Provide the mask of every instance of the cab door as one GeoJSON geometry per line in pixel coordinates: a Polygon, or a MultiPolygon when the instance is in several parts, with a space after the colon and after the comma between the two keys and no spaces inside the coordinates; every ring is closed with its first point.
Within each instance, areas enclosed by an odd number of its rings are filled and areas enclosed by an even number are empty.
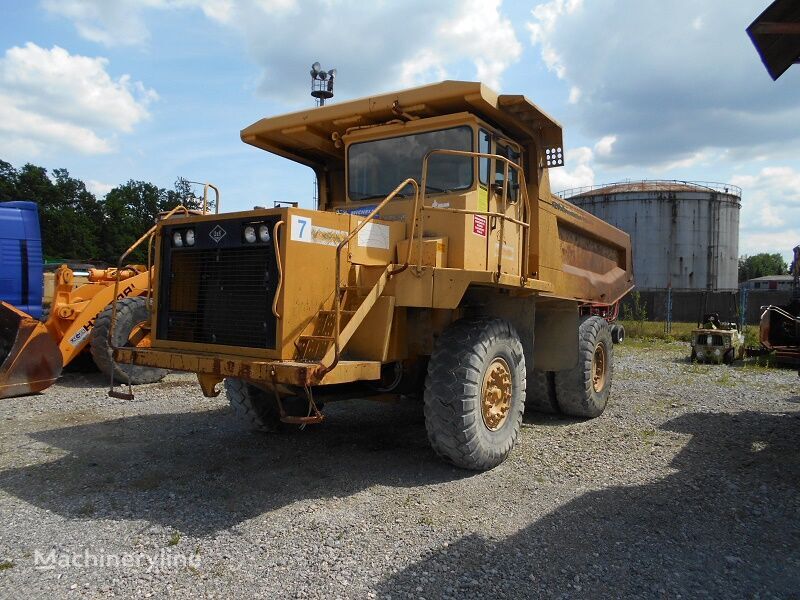
{"type": "MultiPolygon", "coordinates": [[[[519,275],[521,271],[520,260],[521,232],[517,224],[495,217],[489,217],[487,269],[496,272],[499,264],[501,273],[519,275]]],[[[488,188],[488,212],[501,214],[514,219],[521,213],[521,194],[518,171],[509,165],[507,171],[505,161],[495,159],[491,161],[491,183],[488,188]]],[[[520,164],[520,153],[518,148],[503,140],[495,139],[493,143],[493,154],[507,158],[516,164],[520,164]]]]}

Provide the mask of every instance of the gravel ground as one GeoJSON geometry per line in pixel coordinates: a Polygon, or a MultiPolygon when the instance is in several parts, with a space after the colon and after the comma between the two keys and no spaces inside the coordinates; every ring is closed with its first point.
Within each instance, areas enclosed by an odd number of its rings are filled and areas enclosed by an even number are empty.
{"type": "Polygon", "coordinates": [[[33,598],[133,596],[429,598],[504,597],[797,597],[800,592],[800,389],[796,372],[748,367],[704,366],[687,364],[685,344],[618,346],[612,403],[603,416],[591,422],[527,414],[517,448],[503,465],[486,474],[463,472],[441,463],[428,447],[419,402],[352,400],[328,404],[326,423],[303,431],[268,435],[241,432],[224,399],[204,400],[191,376],[172,374],[163,383],[139,387],[134,402],[108,399],[100,376],[71,374],[41,396],[0,401],[0,596],[33,598]]]}

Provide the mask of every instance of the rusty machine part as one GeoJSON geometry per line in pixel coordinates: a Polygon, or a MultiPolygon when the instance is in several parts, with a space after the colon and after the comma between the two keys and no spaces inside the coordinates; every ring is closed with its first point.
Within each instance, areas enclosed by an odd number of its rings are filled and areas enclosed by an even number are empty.
{"type": "Polygon", "coordinates": [[[759,338],[762,348],[773,353],[778,363],[795,366],[800,370],[800,244],[793,249],[794,258],[790,268],[792,279],[792,294],[790,302],[786,305],[780,306],[770,305],[762,308],[759,327],[759,338]]]}
{"type": "MultiPolygon", "coordinates": [[[[565,164],[561,126],[522,95],[499,95],[479,82],[447,82],[335,104],[258,121],[240,132],[244,142],[315,169],[319,205],[313,210],[286,205],[218,215],[186,215],[163,220],[137,243],[153,248],[154,267],[151,347],[117,347],[113,355],[119,363],[195,372],[205,396],[217,395],[224,379],[229,398],[252,422],[306,424],[323,420],[317,399],[338,385],[374,382],[384,390],[388,372],[392,390],[407,389],[428,373],[424,395],[427,431],[436,452],[464,468],[487,469],[499,464],[513,447],[520,426],[526,378],[569,371],[558,406],[567,414],[596,417],[604,409],[611,383],[613,351],[610,332],[620,300],[633,286],[630,236],[549,192],[549,170],[565,164]],[[604,343],[602,356],[578,361],[588,335],[604,343]],[[306,410],[289,410],[287,399],[305,398],[306,410]],[[594,393],[589,411],[580,394],[594,393]]],[[[551,386],[527,386],[530,393],[552,393],[551,386]]]]}

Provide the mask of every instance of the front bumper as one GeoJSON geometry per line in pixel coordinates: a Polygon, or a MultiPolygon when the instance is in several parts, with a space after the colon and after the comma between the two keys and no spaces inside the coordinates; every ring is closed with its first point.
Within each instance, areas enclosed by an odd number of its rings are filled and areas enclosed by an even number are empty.
{"type": "Polygon", "coordinates": [[[227,377],[240,378],[257,383],[280,384],[299,386],[323,385],[359,381],[380,380],[381,363],[373,361],[341,361],[329,372],[322,374],[318,363],[311,363],[292,361],[253,359],[239,356],[197,353],[141,348],[125,347],[113,350],[114,360],[120,363],[182,371],[195,373],[208,379],[220,381],[227,377]]]}

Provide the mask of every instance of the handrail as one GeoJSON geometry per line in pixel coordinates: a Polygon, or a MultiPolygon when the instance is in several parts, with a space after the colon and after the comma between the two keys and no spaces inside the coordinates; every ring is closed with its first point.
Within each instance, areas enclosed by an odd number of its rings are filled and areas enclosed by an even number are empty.
{"type": "MultiPolygon", "coordinates": [[[[158,226],[157,222],[135,242],[129,248],[118,260],[117,275],[114,284],[114,293],[112,303],[111,321],[108,333],[108,340],[110,352],[119,348],[114,345],[113,334],[115,328],[117,313],[117,303],[119,291],[120,275],[124,261],[136,248],[146,240],[148,240],[148,263],[150,261],[152,239],[158,226]]],[[[114,377],[112,368],[109,395],[113,397],[128,399],[132,398],[132,394],[122,394],[114,391],[114,377]]],[[[188,209],[182,205],[178,205],[167,213],[160,221],[163,221],[169,218],[179,211],[182,211],[186,217],[190,214],[188,209]]],[[[148,272],[151,273],[152,267],[148,264],[148,272]]],[[[147,292],[150,293],[153,287],[147,292]]]]}
{"type": "MultiPolygon", "coordinates": [[[[420,212],[425,211],[434,211],[482,215],[501,219],[501,224],[498,253],[497,275],[501,275],[504,234],[504,221],[510,221],[519,226],[523,241],[522,271],[520,278],[523,285],[528,275],[530,238],[529,231],[530,225],[524,221],[525,215],[531,215],[530,201],[527,191],[527,184],[522,166],[503,156],[489,153],[446,149],[434,149],[427,152],[423,159],[420,212]],[[504,175],[502,201],[504,208],[508,205],[507,197],[509,168],[513,168],[518,172],[520,193],[523,200],[522,205],[522,215],[520,215],[520,204],[517,202],[516,218],[509,217],[502,213],[495,213],[487,211],[477,211],[440,207],[426,206],[425,201],[427,190],[427,176],[429,159],[433,154],[438,154],[499,160],[504,163],[504,175]]],[[[422,227],[418,239],[418,258],[421,265],[422,247],[422,227]]],[[[487,250],[489,245],[489,237],[487,232],[487,250]]]]}
{"type": "Polygon", "coordinates": [[[215,214],[219,214],[220,204],[220,190],[216,185],[206,182],[191,181],[187,180],[187,183],[190,183],[204,186],[203,193],[203,214],[208,214],[208,189],[210,188],[214,190],[215,194],[215,214]]]}
{"type": "MultiPolygon", "coordinates": [[[[408,185],[412,185],[414,189],[414,221],[412,221],[412,241],[413,239],[413,232],[416,225],[416,216],[419,205],[419,184],[412,178],[408,178],[401,183],[356,226],[338,245],[336,250],[335,271],[334,316],[334,359],[329,367],[320,362],[320,374],[327,373],[335,367],[339,361],[341,350],[340,344],[341,312],[341,251],[361,230],[366,224],[374,219],[377,213],[403,189],[408,185]]],[[[406,269],[410,261],[411,251],[411,242],[409,247],[404,265],[395,270],[389,270],[390,276],[398,273],[406,269]]]]}
{"type": "Polygon", "coordinates": [[[280,249],[278,233],[280,226],[284,224],[284,220],[280,220],[274,225],[273,232],[273,239],[275,254],[279,277],[272,305],[272,312],[276,319],[280,319],[281,315],[277,311],[277,305],[279,298],[279,296],[283,281],[283,273],[280,253],[280,249]]]}

